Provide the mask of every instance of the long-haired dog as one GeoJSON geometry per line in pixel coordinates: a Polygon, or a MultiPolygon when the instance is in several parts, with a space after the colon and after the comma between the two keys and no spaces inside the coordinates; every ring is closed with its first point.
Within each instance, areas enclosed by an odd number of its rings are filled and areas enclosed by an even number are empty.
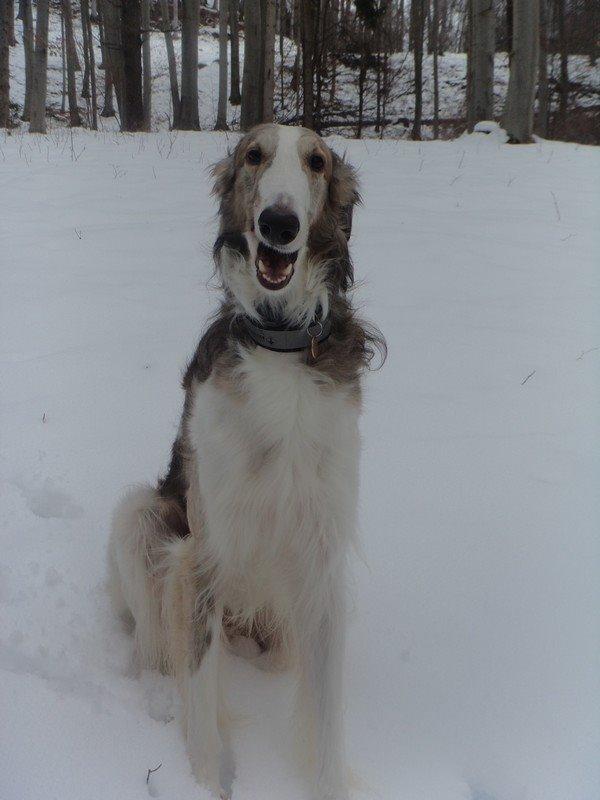
{"type": "Polygon", "coordinates": [[[219,797],[229,797],[231,786],[223,771],[227,734],[220,688],[220,656],[225,646],[242,636],[256,653],[279,653],[297,669],[303,740],[310,743],[313,790],[317,800],[339,800],[348,796],[342,732],[345,562],[355,531],[358,478],[361,375],[377,350],[384,351],[383,338],[357,318],[347,295],[354,278],[348,248],[354,204],[359,200],[355,171],[310,130],[270,124],[259,126],[241,138],[234,151],[214,167],[215,192],[220,202],[220,231],[213,251],[224,294],[220,310],[202,337],[183,379],[185,403],[168,473],[157,485],[133,489],[115,510],[109,553],[111,594],[117,613],[135,623],[135,649],[141,665],[174,673],[182,695],[184,730],[194,775],[219,797]]]}

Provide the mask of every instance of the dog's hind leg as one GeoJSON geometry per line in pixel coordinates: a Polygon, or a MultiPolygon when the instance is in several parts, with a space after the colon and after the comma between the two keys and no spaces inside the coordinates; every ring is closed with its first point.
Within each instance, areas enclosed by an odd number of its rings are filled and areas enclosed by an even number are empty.
{"type": "Polygon", "coordinates": [[[223,609],[216,599],[210,580],[210,575],[197,568],[196,539],[192,535],[170,547],[168,575],[165,581],[164,610],[175,674],[182,698],[183,712],[182,722],[192,769],[197,780],[205,785],[219,798],[229,797],[231,776],[226,775],[227,748],[224,744],[221,731],[225,724],[219,677],[222,642],[222,627],[223,609]]]}
{"type": "Polygon", "coordinates": [[[161,616],[161,601],[164,558],[170,543],[181,535],[178,525],[181,513],[171,500],[165,500],[152,486],[143,486],[132,490],[121,500],[114,512],[108,555],[109,577],[109,589],[114,610],[126,625],[134,621],[135,653],[139,668],[158,668],[164,671],[168,670],[169,662],[161,616]]]}

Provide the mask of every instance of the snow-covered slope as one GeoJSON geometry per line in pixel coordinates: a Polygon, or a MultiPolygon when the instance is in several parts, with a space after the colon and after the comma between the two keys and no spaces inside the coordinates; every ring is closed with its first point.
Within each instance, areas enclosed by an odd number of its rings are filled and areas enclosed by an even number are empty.
{"type": "MultiPolygon", "coordinates": [[[[348,751],[362,787],[358,796],[389,800],[598,800],[600,731],[598,642],[600,305],[598,273],[598,150],[554,143],[509,148],[493,135],[436,143],[332,141],[361,169],[365,206],[356,214],[352,247],[362,284],[356,299],[387,334],[390,354],[384,370],[369,377],[365,405],[360,516],[365,561],[356,560],[347,666],[348,751]]],[[[47,137],[4,136],[0,142],[0,412],[2,463],[0,510],[0,797],[4,800],[122,800],[207,798],[191,777],[176,717],[177,704],[171,679],[153,674],[130,675],[131,643],[111,617],[104,588],[106,542],[111,508],[125,485],[154,478],[166,465],[182,399],[177,380],[217,295],[209,287],[215,209],[205,168],[226,150],[227,136],[214,134],[128,136],[58,131],[47,137]]],[[[291,754],[289,677],[265,675],[232,657],[227,677],[240,721],[235,737],[238,800],[299,800],[306,797],[291,754]]]]}

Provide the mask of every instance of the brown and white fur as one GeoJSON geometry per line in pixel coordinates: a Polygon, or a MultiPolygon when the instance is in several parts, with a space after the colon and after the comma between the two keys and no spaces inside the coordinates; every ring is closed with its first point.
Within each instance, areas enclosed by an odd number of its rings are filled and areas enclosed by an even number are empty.
{"type": "Polygon", "coordinates": [[[111,596],[118,614],[135,622],[135,647],[141,665],[174,673],[182,695],[187,746],[195,776],[221,798],[231,793],[222,769],[227,738],[219,660],[224,646],[244,635],[253,652],[276,652],[295,667],[299,681],[298,710],[305,742],[310,742],[313,796],[319,800],[339,800],[348,797],[342,728],[345,562],[355,532],[358,478],[360,378],[376,350],[385,347],[380,336],[357,319],[346,294],[354,279],[348,248],[353,206],[359,199],[354,171],[310,130],[264,124],[242,137],[234,151],[214,168],[215,192],[220,201],[220,231],[214,254],[224,293],[222,307],[203,336],[184,376],[184,409],[168,473],[158,486],[137,488],[125,496],[115,511],[109,550],[111,596]],[[331,317],[333,330],[315,359],[305,352],[272,352],[255,345],[246,332],[242,317],[279,319],[297,327],[308,324],[318,312],[331,317]],[[297,219],[296,237],[272,250],[263,237],[262,212],[273,208],[297,219]]]}

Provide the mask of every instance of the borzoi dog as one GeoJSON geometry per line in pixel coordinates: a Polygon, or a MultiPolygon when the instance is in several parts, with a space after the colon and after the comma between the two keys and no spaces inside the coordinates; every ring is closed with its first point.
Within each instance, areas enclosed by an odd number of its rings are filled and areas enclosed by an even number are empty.
{"type": "Polygon", "coordinates": [[[115,512],[109,551],[111,596],[117,612],[135,625],[135,651],[142,667],[156,667],[175,675],[182,697],[184,730],[193,772],[218,797],[229,797],[231,788],[222,768],[227,744],[227,728],[220,686],[220,659],[223,648],[241,640],[257,658],[274,654],[297,670],[302,739],[311,748],[310,768],[314,797],[320,800],[348,797],[342,728],[345,562],[354,535],[358,485],[360,378],[376,351],[385,349],[382,336],[357,318],[347,295],[354,278],[348,248],[354,204],[359,200],[355,171],[309,129],[265,124],[243,136],[231,154],[213,168],[214,191],[220,202],[220,231],[213,250],[223,290],[222,306],[202,337],[183,379],[186,401],[168,472],[158,485],[134,489],[122,500],[115,512]]]}

